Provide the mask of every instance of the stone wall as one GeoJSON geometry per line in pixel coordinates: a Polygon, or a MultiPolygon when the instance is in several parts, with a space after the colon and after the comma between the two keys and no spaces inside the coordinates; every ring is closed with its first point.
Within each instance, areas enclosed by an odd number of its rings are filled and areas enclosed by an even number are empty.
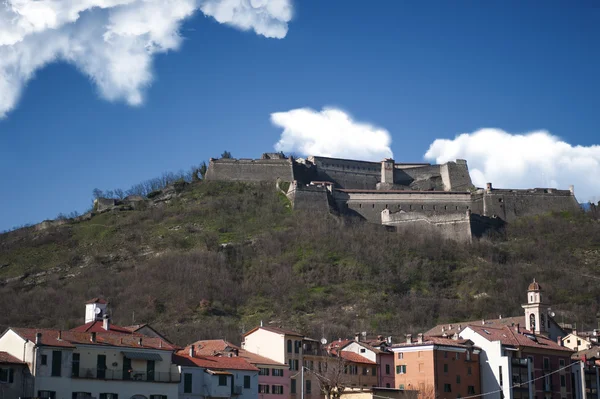
{"type": "Polygon", "coordinates": [[[329,189],[323,185],[305,185],[294,181],[290,186],[286,195],[292,204],[294,210],[325,212],[330,212],[330,200],[329,202],[330,193],[329,189]]]}
{"type": "Polygon", "coordinates": [[[466,160],[457,159],[456,162],[449,162],[440,166],[441,177],[443,182],[443,189],[447,191],[470,191],[473,187],[466,160]]]}
{"type": "Polygon", "coordinates": [[[569,190],[542,189],[521,190],[514,190],[496,189],[482,190],[483,206],[482,215],[487,216],[496,216],[507,222],[511,222],[520,217],[544,214],[554,211],[558,212],[563,211],[577,212],[581,209],[575,197],[569,190]]]}
{"type": "Polygon", "coordinates": [[[398,232],[413,232],[417,231],[427,235],[439,234],[446,239],[452,239],[461,242],[471,242],[472,238],[470,213],[464,212],[451,212],[444,214],[436,214],[430,215],[419,212],[407,212],[401,211],[393,213],[386,209],[381,214],[382,224],[395,227],[398,232]]]}
{"type": "Polygon", "coordinates": [[[294,180],[293,173],[293,161],[290,159],[261,159],[257,160],[245,159],[211,159],[209,163],[206,175],[206,180],[249,181],[275,181],[279,179],[290,182],[294,180]]]}
{"type": "Polygon", "coordinates": [[[402,191],[351,190],[335,190],[333,196],[338,209],[344,213],[358,216],[374,223],[381,223],[381,212],[387,208],[392,212],[397,212],[402,210],[406,212],[420,212],[427,215],[456,213],[472,210],[473,204],[470,193],[460,193],[438,191],[434,192],[402,191]]]}
{"type": "Polygon", "coordinates": [[[356,189],[375,189],[376,185],[381,179],[381,162],[376,162],[358,161],[334,158],[316,157],[311,156],[307,159],[316,167],[314,180],[335,182],[337,188],[356,189]]]}

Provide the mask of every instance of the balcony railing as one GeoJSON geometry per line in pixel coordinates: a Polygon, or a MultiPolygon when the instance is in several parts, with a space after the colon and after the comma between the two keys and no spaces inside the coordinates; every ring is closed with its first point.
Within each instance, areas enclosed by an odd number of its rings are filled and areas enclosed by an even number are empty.
{"type": "Polygon", "coordinates": [[[78,372],[74,371],[71,378],[91,379],[115,381],[131,381],[146,382],[175,383],[180,382],[180,373],[162,372],[153,372],[149,373],[135,370],[129,371],[106,369],[100,369],[80,368],[78,372]]]}

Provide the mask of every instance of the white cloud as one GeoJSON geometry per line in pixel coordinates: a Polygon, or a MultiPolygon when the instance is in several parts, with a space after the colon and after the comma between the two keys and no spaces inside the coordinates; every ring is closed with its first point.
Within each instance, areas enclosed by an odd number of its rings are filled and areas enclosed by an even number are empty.
{"type": "Polygon", "coordinates": [[[524,134],[511,134],[499,129],[483,129],[470,133],[464,133],[451,140],[447,139],[437,139],[430,146],[424,158],[440,163],[462,158],[467,160],[473,183],[478,186],[484,186],[486,182],[492,182],[495,187],[504,188],[518,188],[551,187],[567,189],[571,184],[575,185],[575,194],[579,201],[598,200],[600,195],[600,145],[586,146],[573,146],[546,131],[537,131],[524,134]]]}
{"type": "Polygon", "coordinates": [[[152,59],[155,54],[178,49],[182,40],[179,31],[182,22],[198,9],[220,22],[245,30],[252,30],[266,37],[281,38],[285,37],[292,14],[291,0],[1,0],[0,5],[0,119],[15,107],[23,89],[35,72],[49,63],[61,60],[73,64],[96,84],[102,97],[111,100],[124,100],[133,106],[143,102],[143,91],[152,81],[152,59]]]}
{"type": "Polygon", "coordinates": [[[275,125],[284,129],[278,142],[275,146],[276,151],[297,152],[303,155],[325,156],[377,161],[393,156],[390,148],[391,138],[387,130],[365,123],[354,121],[350,115],[341,110],[333,108],[324,108],[319,112],[309,108],[302,108],[271,114],[271,122],[275,125]]]}

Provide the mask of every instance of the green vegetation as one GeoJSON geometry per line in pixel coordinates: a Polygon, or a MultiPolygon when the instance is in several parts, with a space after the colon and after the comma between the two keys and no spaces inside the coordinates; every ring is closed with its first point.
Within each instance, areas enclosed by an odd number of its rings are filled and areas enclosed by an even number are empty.
{"type": "Polygon", "coordinates": [[[525,288],[533,277],[540,281],[559,321],[577,322],[578,328],[595,327],[600,297],[600,225],[594,214],[559,214],[523,219],[507,227],[506,234],[466,245],[414,232],[404,235],[387,231],[381,226],[324,214],[292,212],[288,199],[269,184],[252,184],[196,181],[179,187],[180,194],[165,201],[150,201],[134,210],[115,210],[93,216],[90,220],[42,229],[25,228],[0,235],[0,279],[20,278],[0,286],[0,329],[9,325],[69,328],[82,322],[84,300],[100,295],[109,298],[115,324],[150,322],[180,344],[201,338],[226,338],[235,342],[246,331],[263,321],[297,329],[320,338],[324,332],[328,339],[342,337],[359,330],[395,336],[427,329],[436,323],[521,314],[525,288]]]}

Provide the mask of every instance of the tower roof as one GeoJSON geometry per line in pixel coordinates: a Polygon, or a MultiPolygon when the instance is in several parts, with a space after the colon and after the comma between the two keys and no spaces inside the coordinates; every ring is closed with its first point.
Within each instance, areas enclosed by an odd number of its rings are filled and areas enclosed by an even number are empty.
{"type": "Polygon", "coordinates": [[[532,283],[528,286],[528,291],[538,291],[542,290],[542,288],[539,284],[539,283],[535,281],[535,278],[534,278],[532,283]]]}

